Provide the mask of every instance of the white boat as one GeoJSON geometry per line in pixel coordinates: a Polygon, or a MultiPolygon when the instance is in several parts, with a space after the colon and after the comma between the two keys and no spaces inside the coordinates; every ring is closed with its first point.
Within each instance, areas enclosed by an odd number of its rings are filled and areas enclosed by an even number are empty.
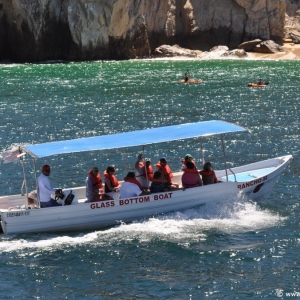
{"type": "MultiPolygon", "coordinates": [[[[39,208],[39,201],[36,209],[27,205],[28,194],[7,196],[0,197],[1,225],[4,234],[58,231],[74,231],[92,229],[96,229],[155,215],[194,207],[212,201],[239,196],[255,199],[268,197],[281,174],[292,160],[292,155],[288,155],[274,158],[238,167],[228,168],[224,153],[224,170],[215,170],[219,183],[186,189],[140,196],[128,199],[118,199],[117,193],[113,200],[86,203],[85,186],[73,187],[63,190],[66,196],[70,190],[76,195],[71,205],[46,208],[39,208]]],[[[38,158],[62,154],[87,151],[114,149],[125,147],[143,146],[158,143],[216,135],[220,135],[224,152],[224,136],[228,133],[247,131],[247,129],[238,125],[218,120],[175,125],[116,134],[24,146],[19,146],[20,150],[8,157],[6,152],[5,159],[9,161],[27,155],[31,155],[35,163],[38,158]]],[[[181,187],[181,180],[182,172],[176,172],[172,181],[181,187]]]]}

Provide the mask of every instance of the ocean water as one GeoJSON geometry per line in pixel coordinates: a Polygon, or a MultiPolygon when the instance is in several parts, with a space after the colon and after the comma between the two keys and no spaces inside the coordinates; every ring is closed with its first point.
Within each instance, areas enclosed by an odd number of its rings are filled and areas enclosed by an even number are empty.
{"type": "MultiPolygon", "coordinates": [[[[226,147],[227,161],[236,166],[290,153],[295,159],[282,175],[269,198],[259,203],[240,198],[231,199],[182,211],[177,211],[99,230],[58,233],[25,234],[0,236],[0,299],[281,299],[300,299],[299,170],[299,104],[300,98],[299,61],[212,60],[200,61],[106,61],[75,63],[13,64],[0,65],[0,112],[0,152],[19,144],[39,143],[135,130],[182,123],[219,119],[235,123],[248,128],[251,133],[226,134],[226,147]],[[203,79],[201,84],[178,84],[187,70],[193,79],[203,79]],[[256,82],[260,77],[270,84],[264,88],[247,88],[247,82],[256,82]]],[[[196,139],[136,148],[56,156],[37,160],[38,170],[45,163],[50,164],[52,169],[50,179],[53,186],[63,188],[83,185],[89,169],[96,164],[103,171],[110,163],[116,166],[118,179],[122,179],[128,170],[132,170],[137,154],[141,152],[154,163],[161,157],[166,157],[174,172],[180,169],[180,159],[187,153],[192,153],[200,165],[200,142],[196,139]]],[[[23,179],[22,166],[17,163],[6,164],[0,163],[0,195],[21,193],[23,179]]],[[[217,137],[203,139],[206,160],[212,161],[215,169],[222,168],[221,145],[217,137]]],[[[29,190],[34,189],[33,161],[27,156],[24,163],[29,190]]]]}

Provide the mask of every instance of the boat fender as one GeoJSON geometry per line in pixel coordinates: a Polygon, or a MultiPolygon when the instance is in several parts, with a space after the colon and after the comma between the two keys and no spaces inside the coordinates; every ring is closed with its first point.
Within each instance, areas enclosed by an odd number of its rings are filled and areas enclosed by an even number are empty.
{"type": "Polygon", "coordinates": [[[65,205],[71,205],[73,200],[75,196],[72,192],[72,189],[66,198],[64,202],[65,202],[65,205]]]}

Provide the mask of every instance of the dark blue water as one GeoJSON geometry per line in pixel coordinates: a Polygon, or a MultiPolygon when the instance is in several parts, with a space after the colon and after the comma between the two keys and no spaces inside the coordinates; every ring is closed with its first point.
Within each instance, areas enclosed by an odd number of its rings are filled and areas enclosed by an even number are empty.
{"type": "MultiPolygon", "coordinates": [[[[268,199],[258,203],[239,198],[155,217],[96,231],[50,234],[32,234],[0,237],[1,264],[0,273],[1,299],[253,299],[300,299],[299,234],[299,109],[299,61],[261,61],[222,60],[218,61],[140,61],[23,65],[0,65],[1,110],[0,129],[1,152],[14,145],[71,139],[190,122],[219,119],[235,123],[248,128],[251,132],[226,136],[227,159],[235,166],[287,154],[294,155],[294,161],[284,173],[268,199]],[[202,84],[178,84],[187,70],[192,77],[203,79],[202,84]],[[256,89],[247,87],[247,82],[254,82],[261,78],[269,82],[268,87],[256,89]]],[[[88,170],[96,164],[102,171],[110,164],[116,164],[118,178],[122,179],[128,170],[132,170],[137,154],[144,149],[135,148],[49,157],[36,161],[39,169],[45,162],[52,166],[51,181],[53,186],[65,188],[83,185],[88,170]]],[[[145,156],[155,161],[164,155],[175,172],[181,168],[180,158],[190,152],[200,161],[200,145],[198,139],[145,147],[145,156]]],[[[0,195],[20,193],[23,178],[21,165],[0,163],[0,195]]],[[[206,160],[212,161],[215,169],[222,167],[221,146],[216,136],[204,140],[206,160]]],[[[33,162],[26,156],[25,164],[29,190],[34,189],[33,162]]]]}

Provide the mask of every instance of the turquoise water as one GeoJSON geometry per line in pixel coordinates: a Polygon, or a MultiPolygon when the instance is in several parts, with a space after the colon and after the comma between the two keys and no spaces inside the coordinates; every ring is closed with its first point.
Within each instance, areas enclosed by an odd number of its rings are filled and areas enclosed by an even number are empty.
{"type": "MultiPolygon", "coordinates": [[[[220,119],[246,127],[252,132],[226,136],[227,161],[236,166],[291,153],[295,159],[281,177],[267,201],[257,203],[241,199],[225,199],[217,203],[155,217],[101,230],[69,233],[0,236],[1,265],[0,276],[1,299],[249,299],[269,299],[284,298],[300,298],[299,238],[299,109],[299,61],[262,61],[222,60],[217,61],[138,61],[50,64],[0,65],[1,91],[0,148],[1,152],[16,144],[38,143],[142,129],[153,127],[198,121],[220,119]],[[204,80],[199,84],[178,84],[187,70],[193,78],[204,80]],[[266,88],[247,88],[247,82],[254,82],[261,78],[270,83],[266,88]]],[[[83,185],[88,170],[96,164],[102,171],[111,163],[116,165],[118,178],[122,179],[128,170],[132,170],[137,154],[144,149],[136,148],[50,157],[36,161],[39,169],[45,162],[52,166],[51,178],[52,186],[65,188],[83,185]]],[[[145,156],[155,161],[164,155],[174,171],[181,169],[180,157],[192,152],[200,164],[200,144],[198,139],[145,147],[145,156]]],[[[20,193],[23,178],[21,165],[0,163],[0,195],[20,193]]],[[[212,161],[215,169],[222,167],[221,146],[217,137],[203,140],[206,159],[212,161]]],[[[30,191],[34,187],[33,163],[27,156],[25,162],[26,174],[30,191]]]]}

